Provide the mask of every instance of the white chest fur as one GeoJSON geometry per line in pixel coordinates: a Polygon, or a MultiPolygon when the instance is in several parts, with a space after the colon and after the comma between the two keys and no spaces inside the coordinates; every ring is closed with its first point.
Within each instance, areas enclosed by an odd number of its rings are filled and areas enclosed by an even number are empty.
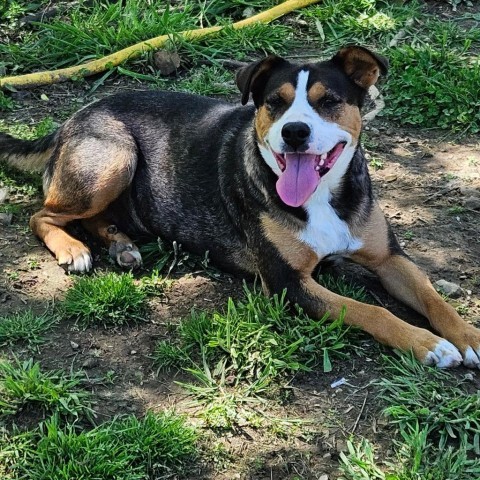
{"type": "Polygon", "coordinates": [[[335,211],[329,203],[330,195],[329,189],[325,189],[319,188],[305,206],[308,213],[308,222],[306,227],[298,233],[298,239],[309,245],[315,252],[320,259],[331,254],[346,254],[351,253],[361,248],[362,244],[361,240],[352,236],[347,223],[339,218],[335,211]]]}

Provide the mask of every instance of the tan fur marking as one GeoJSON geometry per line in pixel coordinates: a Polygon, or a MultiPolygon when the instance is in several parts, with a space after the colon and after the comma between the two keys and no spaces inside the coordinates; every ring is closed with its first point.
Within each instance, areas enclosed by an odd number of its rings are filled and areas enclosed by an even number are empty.
{"type": "Polygon", "coordinates": [[[361,239],[363,246],[360,250],[351,255],[351,259],[356,262],[366,266],[371,269],[374,269],[390,255],[387,223],[384,215],[378,204],[375,204],[366,225],[362,226],[361,230],[352,225],[352,234],[356,237],[361,239]]]}
{"type": "Polygon", "coordinates": [[[5,155],[5,161],[16,168],[27,171],[38,172],[42,172],[46,164],[50,158],[53,152],[53,148],[50,148],[42,152],[25,155],[17,155],[13,154],[9,155],[5,155]]]}
{"type": "Polygon", "coordinates": [[[261,220],[263,230],[270,242],[272,242],[286,262],[294,269],[298,271],[301,275],[309,276],[317,264],[319,260],[314,251],[307,245],[299,240],[295,234],[295,226],[288,227],[271,218],[266,215],[262,215],[261,220]]]}
{"type": "Polygon", "coordinates": [[[266,106],[262,105],[258,110],[255,119],[255,126],[258,138],[260,143],[264,144],[265,137],[266,137],[273,123],[273,120],[266,106]]]}
{"type": "Polygon", "coordinates": [[[285,83],[279,88],[277,92],[280,97],[289,105],[293,103],[295,96],[295,90],[294,86],[290,83],[285,83]]]}
{"type": "Polygon", "coordinates": [[[308,92],[307,97],[308,95],[308,101],[313,105],[317,104],[320,99],[326,94],[326,89],[324,85],[320,82],[315,82],[311,87],[308,92]]]}
{"type": "Polygon", "coordinates": [[[56,216],[44,209],[31,216],[30,227],[35,235],[39,237],[45,244],[49,250],[53,253],[60,264],[67,264],[71,263],[73,259],[85,253],[89,255],[90,251],[85,245],[67,233],[64,228],[67,224],[74,219],[68,216],[56,216]]]}
{"type": "Polygon", "coordinates": [[[362,125],[360,112],[359,108],[353,105],[344,104],[342,110],[336,118],[336,122],[345,130],[351,134],[355,142],[357,142],[359,138],[361,130],[362,125]]]}

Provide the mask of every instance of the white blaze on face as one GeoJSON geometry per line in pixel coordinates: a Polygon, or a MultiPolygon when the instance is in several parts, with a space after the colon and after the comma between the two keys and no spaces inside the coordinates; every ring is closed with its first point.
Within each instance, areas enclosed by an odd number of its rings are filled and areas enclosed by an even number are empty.
{"type": "Polygon", "coordinates": [[[291,206],[300,206],[308,203],[320,185],[330,189],[335,187],[343,176],[355,150],[355,145],[351,135],[337,124],[323,119],[308,101],[308,93],[307,88],[310,72],[302,69],[298,74],[294,100],[290,106],[280,118],[273,123],[264,139],[265,145],[259,146],[263,158],[279,179],[277,183],[277,191],[283,202],[291,206]],[[291,148],[283,141],[282,130],[285,125],[292,122],[303,122],[310,128],[310,136],[307,140],[307,149],[301,152],[291,152],[291,148]],[[331,170],[320,169],[325,164],[329,164],[331,170]],[[342,144],[337,151],[342,153],[333,154],[338,144],[342,144]],[[279,163],[279,155],[283,161],[279,163]]]}

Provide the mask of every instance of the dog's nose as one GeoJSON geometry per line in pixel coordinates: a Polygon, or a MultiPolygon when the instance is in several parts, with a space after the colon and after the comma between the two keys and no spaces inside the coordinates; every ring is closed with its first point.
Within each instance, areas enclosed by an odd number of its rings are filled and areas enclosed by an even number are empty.
{"type": "Polygon", "coordinates": [[[295,149],[301,146],[306,142],[309,137],[311,133],[310,127],[306,123],[302,122],[289,122],[284,125],[281,132],[282,137],[286,144],[295,149]]]}

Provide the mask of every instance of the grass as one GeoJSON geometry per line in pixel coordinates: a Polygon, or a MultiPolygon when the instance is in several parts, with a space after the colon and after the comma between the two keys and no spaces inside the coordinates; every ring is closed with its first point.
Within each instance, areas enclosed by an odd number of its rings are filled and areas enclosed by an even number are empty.
{"type": "Polygon", "coordinates": [[[320,365],[324,372],[332,371],[334,358],[347,356],[345,349],[350,342],[346,338],[347,329],[343,327],[342,318],[332,321],[328,321],[328,314],[319,320],[310,319],[299,308],[290,306],[283,295],[268,298],[259,293],[245,289],[245,300],[236,301],[229,299],[226,311],[209,313],[195,311],[179,325],[178,330],[173,335],[175,342],[160,341],[154,353],[155,364],[160,368],[181,368],[192,376],[196,383],[183,384],[205,408],[203,415],[209,425],[229,428],[241,418],[245,421],[258,422],[258,416],[247,409],[240,413],[246,404],[258,401],[258,397],[273,395],[280,390],[282,385],[296,373],[310,371],[320,365]]]}
{"type": "MultiPolygon", "coordinates": [[[[15,200],[12,203],[1,205],[2,211],[7,212],[17,213],[24,208],[23,204],[25,200],[29,200],[39,195],[42,191],[42,177],[38,173],[34,173],[21,171],[0,162],[0,187],[8,187],[10,197],[15,200]]],[[[36,124],[32,125],[21,123],[10,124],[3,120],[0,120],[0,131],[25,140],[33,140],[47,135],[53,131],[58,127],[53,118],[48,116],[36,124]]],[[[2,96],[0,91],[0,106],[2,96]]]]}
{"type": "Polygon", "coordinates": [[[0,361],[0,416],[14,415],[27,408],[40,409],[43,414],[58,414],[64,417],[78,418],[84,417],[92,420],[93,412],[90,406],[90,396],[88,392],[81,388],[81,376],[77,374],[67,375],[60,371],[51,371],[47,372],[42,370],[39,363],[30,359],[23,361],[17,360],[13,362],[0,361]]]}
{"type": "Polygon", "coordinates": [[[183,250],[182,245],[174,241],[170,244],[166,244],[159,236],[156,241],[146,243],[140,246],[140,250],[145,265],[160,273],[162,273],[168,276],[172,273],[189,273],[201,271],[210,276],[216,278],[221,276],[220,272],[210,265],[210,261],[208,256],[208,252],[202,257],[183,250]]]}
{"type": "Polygon", "coordinates": [[[427,45],[414,47],[407,45],[391,51],[389,55],[393,72],[385,87],[388,100],[385,113],[402,123],[422,127],[450,129],[456,132],[475,134],[480,131],[480,100],[475,93],[480,90],[480,61],[470,62],[462,52],[451,49],[448,37],[444,44],[433,46],[427,45]]]}
{"type": "MultiPolygon", "coordinates": [[[[198,28],[219,22],[224,23],[241,18],[243,10],[250,5],[256,6],[259,2],[244,1],[240,2],[233,1],[227,2],[221,7],[219,2],[182,2],[178,5],[166,5],[160,1],[145,2],[138,0],[119,1],[107,3],[96,0],[87,6],[81,2],[68,10],[68,19],[63,16],[56,18],[50,22],[38,24],[33,32],[23,35],[20,41],[0,45],[0,61],[9,68],[16,68],[18,73],[28,71],[40,67],[44,69],[59,68],[84,62],[113,52],[141,41],[165,34],[172,34],[173,45],[184,46],[183,50],[197,57],[222,55],[228,58],[232,52],[236,55],[241,55],[240,51],[270,50],[269,45],[278,50],[286,45],[288,28],[278,25],[268,30],[263,27],[255,27],[240,34],[231,32],[227,41],[222,37],[214,42],[210,48],[205,47],[210,40],[201,43],[190,41],[187,48],[184,40],[175,39],[175,33],[184,30],[198,28]],[[257,35],[260,30],[264,35],[257,35]]],[[[262,8],[267,6],[263,1],[262,8]]]]}
{"type": "Polygon", "coordinates": [[[110,271],[110,273],[88,277],[76,277],[72,286],[67,292],[61,307],[62,311],[67,317],[75,319],[78,325],[85,327],[99,324],[105,326],[122,326],[132,322],[137,322],[145,319],[146,309],[146,292],[136,284],[131,274],[118,274],[110,271]]]}
{"type": "Polygon", "coordinates": [[[349,452],[341,455],[343,473],[347,480],[373,479],[398,480],[469,480],[480,477],[480,396],[478,392],[470,394],[465,391],[464,380],[459,380],[447,372],[419,364],[411,355],[402,355],[398,357],[384,357],[384,368],[385,378],[379,382],[380,396],[386,406],[383,413],[399,429],[395,442],[395,456],[379,465],[373,444],[364,439],[356,443],[350,442],[348,446],[349,452]]]}
{"type": "Polygon", "coordinates": [[[326,288],[340,295],[351,298],[360,302],[364,302],[371,303],[371,300],[364,287],[357,284],[351,280],[346,278],[345,275],[337,276],[329,274],[319,274],[317,281],[326,288]]]}
{"type": "Polygon", "coordinates": [[[21,312],[17,312],[6,316],[0,316],[0,346],[12,346],[19,343],[31,346],[35,346],[44,342],[43,335],[49,331],[58,321],[57,315],[47,311],[40,315],[36,314],[30,309],[21,312]]]}
{"type": "Polygon", "coordinates": [[[192,463],[197,454],[196,444],[198,435],[192,427],[188,426],[184,418],[169,412],[157,413],[149,412],[140,420],[133,416],[118,417],[89,431],[81,431],[72,426],[62,426],[55,417],[45,422],[37,431],[0,437],[0,457],[7,466],[6,471],[12,479],[47,480],[95,479],[110,480],[138,480],[158,478],[175,478],[191,469],[192,463]]]}

